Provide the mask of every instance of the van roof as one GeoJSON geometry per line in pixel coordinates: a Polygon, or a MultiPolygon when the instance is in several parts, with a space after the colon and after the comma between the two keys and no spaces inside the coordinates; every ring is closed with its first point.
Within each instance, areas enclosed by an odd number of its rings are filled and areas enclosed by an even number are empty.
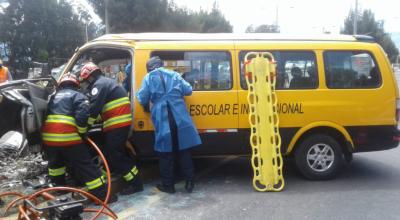
{"type": "Polygon", "coordinates": [[[107,34],[93,40],[94,41],[123,41],[127,40],[138,41],[214,41],[237,40],[247,40],[290,41],[354,41],[371,42],[375,42],[373,38],[369,36],[363,35],[335,35],[331,34],[309,35],[290,35],[271,33],[125,33],[121,34],[107,34]]]}

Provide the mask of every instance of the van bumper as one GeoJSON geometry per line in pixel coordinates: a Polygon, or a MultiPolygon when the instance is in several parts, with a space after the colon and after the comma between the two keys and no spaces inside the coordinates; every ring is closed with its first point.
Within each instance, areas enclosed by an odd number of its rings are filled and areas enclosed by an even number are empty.
{"type": "Polygon", "coordinates": [[[397,130],[397,126],[388,126],[385,125],[381,126],[368,126],[346,127],[349,132],[354,144],[354,152],[365,152],[386,150],[390,149],[395,148],[399,145],[400,141],[400,131],[397,130]]]}

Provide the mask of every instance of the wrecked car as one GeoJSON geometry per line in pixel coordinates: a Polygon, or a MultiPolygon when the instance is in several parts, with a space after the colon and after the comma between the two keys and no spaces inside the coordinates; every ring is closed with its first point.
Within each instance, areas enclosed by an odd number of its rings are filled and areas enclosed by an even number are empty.
{"type": "Polygon", "coordinates": [[[0,114],[1,118],[0,123],[0,191],[5,191],[17,188],[22,184],[24,180],[34,178],[46,172],[47,168],[41,153],[41,141],[40,130],[47,105],[48,96],[54,91],[56,82],[53,78],[38,78],[36,79],[29,79],[10,81],[0,85],[0,114]]]}

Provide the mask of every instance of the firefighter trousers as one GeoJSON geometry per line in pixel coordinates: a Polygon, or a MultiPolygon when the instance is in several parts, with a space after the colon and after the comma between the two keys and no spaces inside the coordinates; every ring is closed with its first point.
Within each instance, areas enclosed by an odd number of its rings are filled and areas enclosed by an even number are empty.
{"type": "Polygon", "coordinates": [[[129,125],[124,127],[115,129],[105,132],[105,146],[102,147],[102,150],[109,164],[111,171],[114,173],[122,175],[123,179],[128,182],[134,180],[138,175],[138,168],[136,167],[136,163],[134,159],[129,156],[126,149],[126,143],[130,129],[129,125]]]}
{"type": "Polygon", "coordinates": [[[74,176],[83,182],[87,186],[89,190],[94,190],[100,188],[104,188],[106,184],[105,176],[104,178],[98,166],[96,166],[92,160],[87,146],[83,144],[74,145],[63,147],[57,147],[45,146],[45,150],[48,156],[49,163],[48,166],[49,174],[51,181],[57,185],[66,185],[65,181],[66,165],[70,168],[75,172],[76,172],[74,176]]]}

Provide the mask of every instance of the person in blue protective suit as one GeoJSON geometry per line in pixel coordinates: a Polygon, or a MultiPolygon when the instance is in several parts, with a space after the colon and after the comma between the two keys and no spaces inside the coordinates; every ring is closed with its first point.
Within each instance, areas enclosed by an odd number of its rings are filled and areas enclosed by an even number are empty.
{"type": "Polygon", "coordinates": [[[194,171],[190,149],[201,144],[199,135],[186,108],[185,102],[183,98],[192,94],[192,86],[184,80],[179,73],[162,68],[163,64],[162,60],[158,57],[153,57],[147,61],[147,69],[148,73],[144,78],[140,89],[137,93],[137,98],[141,105],[147,109],[151,102],[151,116],[153,124],[155,128],[155,150],[159,156],[159,165],[162,183],[156,186],[161,191],[171,193],[175,193],[174,180],[174,160],[176,153],[179,158],[181,168],[185,178],[186,182],[185,188],[187,192],[191,193],[194,187],[194,171]]]}
{"type": "Polygon", "coordinates": [[[131,76],[132,68],[131,64],[127,64],[125,68],[125,72],[126,76],[122,83],[122,85],[129,94],[131,86],[130,84],[131,80],[131,76]]]}

